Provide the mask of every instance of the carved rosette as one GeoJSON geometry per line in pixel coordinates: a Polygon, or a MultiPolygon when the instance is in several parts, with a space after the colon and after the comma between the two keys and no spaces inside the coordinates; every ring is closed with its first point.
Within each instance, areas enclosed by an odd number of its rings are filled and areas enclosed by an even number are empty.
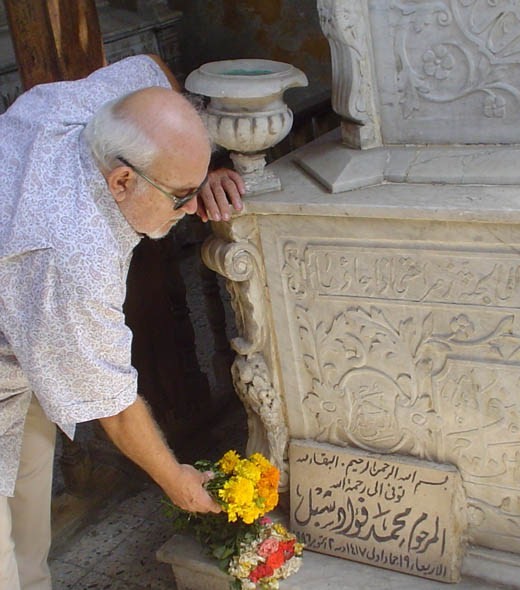
{"type": "Polygon", "coordinates": [[[379,115],[376,105],[376,83],[374,75],[374,64],[368,12],[365,0],[318,0],[318,10],[322,29],[329,42],[331,51],[332,71],[332,102],[334,110],[345,119],[342,126],[344,142],[353,147],[362,148],[370,148],[382,145],[379,115]]]}
{"type": "Polygon", "coordinates": [[[256,247],[250,241],[228,242],[216,236],[210,236],[202,247],[202,259],[207,266],[227,279],[227,288],[231,295],[231,301],[235,314],[239,336],[233,339],[231,343],[237,355],[232,367],[233,382],[238,395],[245,407],[248,418],[249,435],[247,453],[260,452],[270,459],[281,471],[280,491],[286,491],[288,487],[288,476],[287,455],[288,433],[284,411],[284,405],[280,393],[279,380],[272,367],[273,345],[269,335],[270,318],[266,303],[265,279],[261,257],[256,247]]]}

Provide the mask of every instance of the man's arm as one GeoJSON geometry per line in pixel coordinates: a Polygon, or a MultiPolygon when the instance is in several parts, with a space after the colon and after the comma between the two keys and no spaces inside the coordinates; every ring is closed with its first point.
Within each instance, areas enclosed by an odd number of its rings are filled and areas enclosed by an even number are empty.
{"type": "Polygon", "coordinates": [[[175,505],[191,512],[219,512],[220,508],[203,487],[210,477],[206,474],[202,473],[191,466],[179,463],[165,442],[161,433],[144,401],[139,396],[134,403],[115,416],[99,419],[102,426],[116,446],[129,458],[142,468],[164,491],[175,505]]]}

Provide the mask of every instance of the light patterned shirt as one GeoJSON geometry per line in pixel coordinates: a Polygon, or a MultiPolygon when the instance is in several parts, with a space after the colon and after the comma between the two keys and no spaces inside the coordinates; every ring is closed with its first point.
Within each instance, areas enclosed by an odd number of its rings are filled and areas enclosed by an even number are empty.
{"type": "Polygon", "coordinates": [[[152,86],[171,87],[160,67],[149,57],[137,55],[96,71],[86,79],[37,86],[24,94],[0,118],[0,373],[0,495],[12,496],[18,468],[24,421],[33,391],[47,416],[72,438],[76,423],[119,413],[135,400],[137,392],[136,370],[131,366],[131,334],[125,323],[122,309],[126,288],[126,277],[132,251],[140,239],[122,215],[93,159],[82,134],[85,124],[102,104],[137,89],[152,86]]]}

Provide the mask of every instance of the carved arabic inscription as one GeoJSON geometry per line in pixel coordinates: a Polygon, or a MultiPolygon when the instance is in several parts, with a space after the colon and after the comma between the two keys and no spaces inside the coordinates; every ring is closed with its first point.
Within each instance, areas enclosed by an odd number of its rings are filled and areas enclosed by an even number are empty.
{"type": "Polygon", "coordinates": [[[464,532],[466,527],[465,502],[460,476],[455,468],[396,456],[388,458],[352,449],[343,449],[310,441],[292,441],[290,448],[291,500],[291,526],[311,550],[385,568],[448,582],[458,582],[464,547],[464,532]]]}

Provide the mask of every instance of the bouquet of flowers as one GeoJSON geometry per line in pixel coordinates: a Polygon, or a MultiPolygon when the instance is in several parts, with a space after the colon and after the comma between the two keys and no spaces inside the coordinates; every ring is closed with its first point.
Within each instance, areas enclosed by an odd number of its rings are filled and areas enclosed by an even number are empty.
{"type": "Polygon", "coordinates": [[[279,470],[260,454],[256,453],[247,458],[242,458],[234,451],[229,451],[215,463],[208,461],[198,461],[195,465],[200,471],[213,471],[214,477],[205,485],[208,491],[222,507],[223,512],[219,514],[192,514],[169,504],[169,515],[173,517],[174,529],[178,532],[192,532],[218,562],[220,567],[234,578],[231,587],[240,590],[276,590],[279,586],[279,581],[300,569],[303,546],[282,524],[274,522],[264,515],[275,508],[278,502],[279,470]]]}
{"type": "Polygon", "coordinates": [[[295,536],[279,523],[275,523],[267,517],[263,517],[260,521],[255,535],[252,539],[245,538],[240,544],[238,552],[233,555],[227,569],[228,573],[235,578],[234,587],[241,590],[254,590],[258,588],[265,590],[273,590],[279,588],[279,581],[298,571],[302,560],[303,545],[297,541],[295,536]]]}

